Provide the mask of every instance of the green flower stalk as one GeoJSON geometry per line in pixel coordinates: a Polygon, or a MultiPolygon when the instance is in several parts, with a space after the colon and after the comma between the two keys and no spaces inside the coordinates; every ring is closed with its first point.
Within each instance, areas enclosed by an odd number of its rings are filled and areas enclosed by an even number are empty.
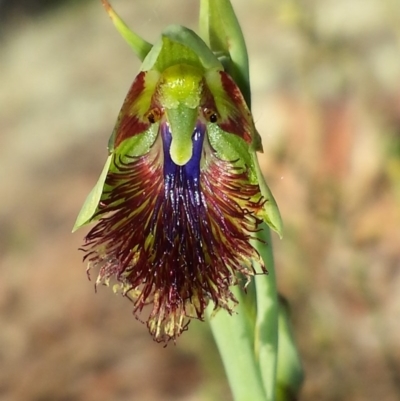
{"type": "Polygon", "coordinates": [[[231,313],[237,300],[230,288],[240,282],[245,287],[257,270],[266,274],[266,268],[254,243],[263,222],[279,233],[281,228],[280,216],[272,195],[260,178],[256,152],[262,150],[260,137],[255,128],[252,116],[240,89],[217,57],[193,31],[180,26],[171,26],[164,30],[158,42],[152,46],[130,31],[105,0],[104,3],[117,28],[143,62],[125,99],[109,142],[109,156],[99,180],[87,199],[77,219],[74,230],[89,223],[97,223],[87,235],[83,247],[89,273],[93,270],[98,272],[97,284],[113,284],[114,291],[119,291],[133,302],[134,313],[139,320],[145,321],[154,340],[165,342],[176,339],[187,327],[192,318],[204,320],[206,306],[211,302],[215,310],[224,309],[231,313]]]}

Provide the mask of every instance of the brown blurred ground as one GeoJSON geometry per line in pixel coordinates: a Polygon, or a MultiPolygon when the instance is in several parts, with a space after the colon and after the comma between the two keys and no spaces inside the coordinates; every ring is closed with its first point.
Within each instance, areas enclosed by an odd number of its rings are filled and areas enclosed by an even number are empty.
{"type": "MultiPolygon", "coordinates": [[[[249,45],[253,91],[253,109],[258,129],[262,133],[265,152],[260,159],[266,175],[279,204],[285,223],[285,239],[274,241],[279,286],[292,305],[294,327],[307,374],[302,400],[390,401],[400,399],[400,226],[400,11],[398,0],[234,1],[249,45]]],[[[0,44],[0,400],[99,400],[231,400],[206,325],[193,325],[174,346],[163,347],[153,343],[145,328],[131,316],[131,304],[103,287],[95,295],[78,251],[85,230],[69,234],[78,210],[100,172],[106,156],[106,144],[120,106],[139,65],[128,48],[118,36],[97,0],[60,8],[33,18],[15,16],[6,24],[0,44]]],[[[144,0],[132,1],[114,0],[113,5],[126,20],[149,40],[155,40],[162,26],[174,22],[196,27],[197,2],[184,0],[144,0]]]]}

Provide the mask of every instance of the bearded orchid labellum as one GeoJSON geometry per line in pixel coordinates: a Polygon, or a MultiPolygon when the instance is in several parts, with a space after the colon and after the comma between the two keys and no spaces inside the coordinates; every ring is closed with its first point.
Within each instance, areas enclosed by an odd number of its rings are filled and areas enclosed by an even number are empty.
{"type": "Polygon", "coordinates": [[[99,271],[96,283],[111,284],[133,302],[135,316],[141,320],[145,319],[150,332],[157,341],[173,340],[184,331],[192,318],[203,319],[206,306],[212,301],[216,309],[223,308],[230,312],[236,301],[229,288],[237,283],[241,275],[247,281],[256,273],[254,265],[261,266],[264,273],[266,269],[258,253],[250,242],[263,220],[279,233],[280,227],[279,213],[273,198],[262,179],[255,153],[261,150],[261,143],[250,112],[238,87],[208,47],[192,30],[179,26],[171,26],[162,33],[160,41],[150,48],[124,102],[109,144],[109,158],[97,184],[88,197],[77,219],[74,230],[88,223],[97,222],[87,235],[83,248],[88,267],[99,271]]]}

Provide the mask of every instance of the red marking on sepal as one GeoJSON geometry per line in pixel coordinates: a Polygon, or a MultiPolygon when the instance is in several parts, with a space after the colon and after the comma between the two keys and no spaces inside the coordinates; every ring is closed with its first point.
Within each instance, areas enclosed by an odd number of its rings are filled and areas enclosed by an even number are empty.
{"type": "Polygon", "coordinates": [[[142,71],[137,76],[132,84],[124,101],[123,105],[119,114],[115,130],[116,131],[114,147],[116,148],[120,144],[126,139],[130,138],[143,132],[149,128],[150,124],[149,120],[145,117],[144,113],[139,112],[138,103],[143,92],[146,84],[145,80],[146,76],[146,72],[142,71]]]}
{"type": "Polygon", "coordinates": [[[230,99],[233,106],[230,112],[227,120],[222,121],[219,125],[225,131],[239,136],[244,139],[247,143],[251,143],[253,137],[252,132],[255,130],[251,115],[243,96],[239,88],[230,76],[225,71],[220,71],[221,83],[226,94],[230,99]]]}

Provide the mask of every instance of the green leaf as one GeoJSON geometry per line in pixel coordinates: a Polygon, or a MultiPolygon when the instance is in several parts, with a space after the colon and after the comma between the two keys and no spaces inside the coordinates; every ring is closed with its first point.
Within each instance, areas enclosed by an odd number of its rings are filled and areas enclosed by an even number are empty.
{"type": "Polygon", "coordinates": [[[232,291],[239,303],[235,308],[233,315],[229,315],[226,311],[220,311],[213,316],[212,305],[207,309],[207,313],[213,334],[222,359],[233,396],[235,401],[267,401],[257,362],[254,357],[254,325],[245,305],[243,298],[243,293],[241,289],[233,286],[232,291]]]}

